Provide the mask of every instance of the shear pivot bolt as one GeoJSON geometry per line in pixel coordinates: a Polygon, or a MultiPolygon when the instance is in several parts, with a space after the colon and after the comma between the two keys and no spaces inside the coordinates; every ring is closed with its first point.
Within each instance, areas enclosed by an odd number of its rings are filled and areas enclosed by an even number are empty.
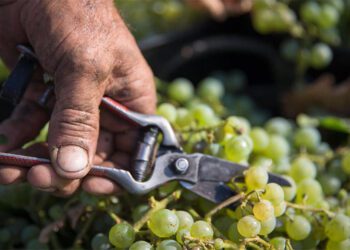
{"type": "Polygon", "coordinates": [[[175,161],[175,169],[178,173],[182,174],[186,172],[187,171],[189,167],[189,163],[187,159],[183,158],[180,158],[175,161]]]}

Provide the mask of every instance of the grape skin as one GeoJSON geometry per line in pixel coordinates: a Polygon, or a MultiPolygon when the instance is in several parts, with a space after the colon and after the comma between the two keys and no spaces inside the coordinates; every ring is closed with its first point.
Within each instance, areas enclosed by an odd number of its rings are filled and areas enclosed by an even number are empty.
{"type": "Polygon", "coordinates": [[[261,200],[261,201],[255,204],[253,208],[253,213],[255,217],[256,218],[261,221],[265,221],[271,219],[271,217],[274,217],[274,208],[270,201],[266,200],[261,200]]]}
{"type": "Polygon", "coordinates": [[[134,243],[130,246],[129,250],[153,250],[153,249],[152,245],[145,241],[138,241],[134,243]]]}
{"type": "Polygon", "coordinates": [[[203,221],[198,221],[194,222],[190,230],[190,232],[191,236],[195,238],[207,240],[212,239],[212,238],[214,234],[213,230],[209,224],[207,222],[203,221]]]}
{"type": "Polygon", "coordinates": [[[259,234],[261,227],[261,225],[259,221],[252,216],[250,215],[246,215],[248,216],[245,216],[238,221],[237,226],[238,232],[244,237],[248,237],[246,238],[253,237],[254,237],[259,234]]]}
{"type": "Polygon", "coordinates": [[[332,241],[338,242],[343,241],[349,238],[350,236],[350,219],[349,217],[342,214],[337,214],[326,226],[325,231],[328,238],[332,241]]]}
{"type": "Polygon", "coordinates": [[[274,183],[270,183],[266,185],[265,193],[263,193],[262,197],[265,199],[269,200],[273,205],[278,205],[282,202],[284,201],[284,192],[282,188],[278,184],[274,183]]]}
{"type": "Polygon", "coordinates": [[[134,242],[135,238],[135,233],[133,228],[127,223],[122,222],[124,223],[117,224],[112,227],[109,232],[109,240],[115,247],[120,248],[126,248],[128,247],[134,242]]]}
{"type": "Polygon", "coordinates": [[[289,237],[294,240],[302,240],[306,238],[307,238],[311,231],[311,225],[309,221],[304,217],[300,215],[296,215],[291,219],[287,221],[286,226],[286,231],[289,237]]]}
{"type": "Polygon", "coordinates": [[[256,152],[260,152],[265,149],[268,145],[269,141],[269,137],[265,130],[264,130],[261,128],[253,128],[250,132],[250,136],[253,142],[253,151],[256,152]]]}
{"type": "Polygon", "coordinates": [[[316,167],[315,165],[312,161],[305,157],[297,157],[292,163],[290,172],[290,176],[297,182],[299,182],[305,179],[311,179],[315,178],[316,174],[316,167]]]}
{"type": "Polygon", "coordinates": [[[160,243],[157,247],[156,250],[182,250],[182,246],[181,248],[180,244],[173,240],[165,240],[161,242],[160,243]]]}
{"type": "Polygon", "coordinates": [[[252,167],[248,169],[245,174],[245,181],[247,185],[247,186],[250,190],[259,189],[263,189],[267,185],[268,179],[268,174],[266,170],[264,168],[260,167],[252,167]]]}
{"type": "Polygon", "coordinates": [[[350,175],[350,153],[346,153],[343,157],[341,163],[342,170],[347,174],[350,175]]]}
{"type": "Polygon", "coordinates": [[[193,85],[190,81],[184,78],[177,78],[179,79],[175,79],[170,85],[169,83],[168,92],[169,97],[175,101],[180,102],[178,103],[183,103],[189,100],[193,97],[194,92],[193,85]]]}
{"type": "Polygon", "coordinates": [[[261,228],[259,234],[260,235],[268,236],[267,235],[269,234],[275,229],[276,225],[276,218],[274,217],[272,217],[267,220],[263,221],[260,222],[261,226],[261,228]]]}
{"type": "Polygon", "coordinates": [[[179,210],[175,212],[179,220],[179,225],[178,230],[185,229],[190,229],[194,221],[192,217],[188,212],[179,210]]]}
{"type": "Polygon", "coordinates": [[[166,209],[163,209],[156,211],[150,218],[148,225],[152,232],[156,235],[161,238],[164,238],[169,237],[173,235],[177,232],[179,225],[179,220],[177,216],[173,211],[166,209]]]}
{"type": "MultiPolygon", "coordinates": [[[[313,150],[317,148],[321,142],[321,138],[320,134],[316,128],[310,127],[304,127],[297,130],[294,136],[294,141],[296,146],[299,147],[303,147],[309,150],[313,150]]],[[[313,57],[313,53],[314,54],[316,65],[318,62],[319,64],[321,59],[315,54],[319,53],[319,51],[320,50],[324,50],[324,48],[319,46],[320,45],[315,45],[315,46],[312,51],[311,57],[313,57]]],[[[320,53],[324,53],[325,52],[321,52],[320,53]]]]}
{"type": "Polygon", "coordinates": [[[350,249],[350,239],[345,240],[340,242],[335,242],[330,240],[328,241],[326,246],[326,250],[345,250],[350,249]]]}

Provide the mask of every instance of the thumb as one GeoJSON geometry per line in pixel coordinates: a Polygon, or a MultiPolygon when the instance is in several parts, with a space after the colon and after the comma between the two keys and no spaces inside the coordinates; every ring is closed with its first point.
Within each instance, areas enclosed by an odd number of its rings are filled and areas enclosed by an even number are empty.
{"type": "Polygon", "coordinates": [[[62,177],[72,179],[82,178],[89,172],[96,149],[99,127],[99,106],[103,93],[97,82],[90,79],[83,79],[79,76],[70,75],[63,78],[65,79],[57,79],[55,85],[56,103],[50,121],[48,141],[50,152],[51,160],[56,173],[62,177]]]}

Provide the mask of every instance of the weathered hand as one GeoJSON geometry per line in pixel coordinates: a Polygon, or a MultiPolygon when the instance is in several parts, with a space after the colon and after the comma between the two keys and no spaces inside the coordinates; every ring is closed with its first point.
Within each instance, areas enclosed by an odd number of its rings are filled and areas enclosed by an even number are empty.
{"type": "MultiPolygon", "coordinates": [[[[60,195],[69,195],[77,189],[93,163],[98,164],[110,160],[109,165],[127,167],[135,143],[137,132],[132,130],[122,121],[117,120],[106,111],[100,111],[99,106],[103,94],[109,96],[132,110],[144,113],[154,113],[156,98],[152,73],[140,52],[132,36],[125,26],[111,0],[83,0],[79,1],[41,0],[24,1],[16,0],[0,6],[0,55],[10,67],[14,65],[18,56],[16,44],[30,43],[37,55],[42,68],[38,69],[28,90],[12,116],[0,125],[0,133],[8,138],[7,144],[0,145],[0,151],[17,151],[26,142],[34,138],[50,117],[49,133],[47,145],[34,145],[23,153],[45,156],[48,152],[52,161],[52,166],[35,166],[29,171],[11,166],[2,166],[0,170],[0,183],[7,184],[26,179],[35,187],[49,191],[55,191],[60,195]],[[45,89],[40,76],[44,70],[53,76],[55,81],[55,101],[51,116],[36,102],[45,89]]],[[[87,191],[97,193],[108,193],[116,191],[117,187],[106,179],[95,177],[86,177],[83,181],[83,186],[87,191]]]]}

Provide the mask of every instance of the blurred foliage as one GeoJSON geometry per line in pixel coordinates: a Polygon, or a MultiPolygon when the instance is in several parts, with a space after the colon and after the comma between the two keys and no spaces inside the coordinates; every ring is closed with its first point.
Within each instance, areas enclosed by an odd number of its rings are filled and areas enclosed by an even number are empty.
{"type": "Polygon", "coordinates": [[[0,84],[4,79],[5,81],[5,79],[9,73],[9,72],[8,68],[4,65],[3,61],[0,58],[0,84]]]}

